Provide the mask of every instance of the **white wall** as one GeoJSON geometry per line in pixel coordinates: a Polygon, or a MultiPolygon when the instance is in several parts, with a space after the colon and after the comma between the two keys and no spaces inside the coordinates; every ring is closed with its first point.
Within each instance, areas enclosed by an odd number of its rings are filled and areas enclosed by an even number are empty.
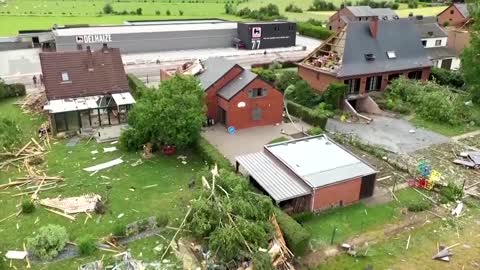
{"type": "Polygon", "coordinates": [[[448,37],[444,37],[440,38],[432,38],[422,39],[422,43],[423,41],[427,41],[425,48],[438,47],[443,47],[447,46],[447,43],[448,37]],[[441,40],[441,44],[438,46],[435,45],[437,40],[441,40]]]}
{"type": "MultiPolygon", "coordinates": [[[[460,58],[454,57],[452,58],[444,58],[447,59],[452,59],[451,70],[458,70],[460,67],[460,58]]],[[[436,67],[441,68],[442,63],[443,62],[441,61],[445,59],[438,59],[436,65],[434,61],[434,66],[436,67]]]]}

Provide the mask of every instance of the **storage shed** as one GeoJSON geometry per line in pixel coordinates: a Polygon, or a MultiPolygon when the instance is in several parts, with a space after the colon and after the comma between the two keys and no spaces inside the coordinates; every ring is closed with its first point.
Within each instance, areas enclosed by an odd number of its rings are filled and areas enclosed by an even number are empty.
{"type": "Polygon", "coordinates": [[[288,208],[295,212],[306,211],[318,211],[332,207],[346,205],[356,202],[361,199],[372,196],[374,191],[377,171],[364,161],[360,159],[325,135],[318,135],[264,146],[263,151],[244,155],[236,157],[236,170],[244,169],[249,176],[254,185],[267,194],[277,203],[284,208],[288,208]]]}

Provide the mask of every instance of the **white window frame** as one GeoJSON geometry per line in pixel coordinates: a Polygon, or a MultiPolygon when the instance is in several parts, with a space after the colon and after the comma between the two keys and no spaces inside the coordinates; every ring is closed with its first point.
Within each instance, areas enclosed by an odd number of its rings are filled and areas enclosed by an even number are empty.
{"type": "Polygon", "coordinates": [[[62,81],[65,82],[70,81],[70,80],[68,72],[64,71],[66,72],[62,72],[61,75],[62,81]]]}
{"type": "Polygon", "coordinates": [[[397,58],[396,53],[395,51],[387,51],[387,57],[390,59],[395,59],[397,58]]]}
{"type": "Polygon", "coordinates": [[[440,47],[438,46],[442,46],[442,40],[440,39],[436,39],[435,42],[435,46],[440,47]]]}

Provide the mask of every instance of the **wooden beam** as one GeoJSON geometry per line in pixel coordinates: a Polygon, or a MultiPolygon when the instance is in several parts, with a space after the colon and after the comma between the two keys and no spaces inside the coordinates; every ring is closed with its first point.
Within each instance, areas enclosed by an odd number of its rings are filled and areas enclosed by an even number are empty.
{"type": "Polygon", "coordinates": [[[71,215],[65,214],[58,211],[47,208],[45,208],[47,211],[60,215],[69,219],[73,221],[75,221],[75,217],[71,215]]]}

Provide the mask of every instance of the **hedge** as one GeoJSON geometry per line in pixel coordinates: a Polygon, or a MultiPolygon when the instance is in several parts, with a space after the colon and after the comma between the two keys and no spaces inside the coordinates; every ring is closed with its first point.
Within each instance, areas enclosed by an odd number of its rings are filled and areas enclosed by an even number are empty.
{"type": "Polygon", "coordinates": [[[148,87],[137,77],[131,74],[129,74],[127,75],[128,83],[129,87],[134,97],[138,98],[141,96],[141,92],[148,87]]]}
{"type": "Polygon", "coordinates": [[[311,234],[307,230],[291,217],[279,209],[276,208],[275,211],[276,217],[288,247],[295,255],[300,256],[304,255],[308,251],[311,234]]]}
{"type": "Polygon", "coordinates": [[[208,164],[210,165],[217,164],[219,168],[229,169],[233,169],[233,167],[229,160],[224,156],[212,145],[205,139],[202,137],[200,137],[196,144],[196,149],[201,158],[208,164]]]}
{"type": "Polygon", "coordinates": [[[315,111],[311,109],[291,101],[287,101],[287,107],[289,114],[299,118],[303,120],[305,122],[311,125],[325,129],[325,128],[328,118],[322,115],[315,113],[315,111]]]}
{"type": "Polygon", "coordinates": [[[20,83],[12,84],[6,84],[2,82],[0,82],[0,100],[3,99],[13,97],[25,96],[26,94],[26,88],[24,84],[18,84],[20,83]]]}
{"type": "Polygon", "coordinates": [[[327,29],[323,27],[304,22],[297,22],[297,31],[302,35],[324,40],[326,39],[333,33],[327,29]]]}

